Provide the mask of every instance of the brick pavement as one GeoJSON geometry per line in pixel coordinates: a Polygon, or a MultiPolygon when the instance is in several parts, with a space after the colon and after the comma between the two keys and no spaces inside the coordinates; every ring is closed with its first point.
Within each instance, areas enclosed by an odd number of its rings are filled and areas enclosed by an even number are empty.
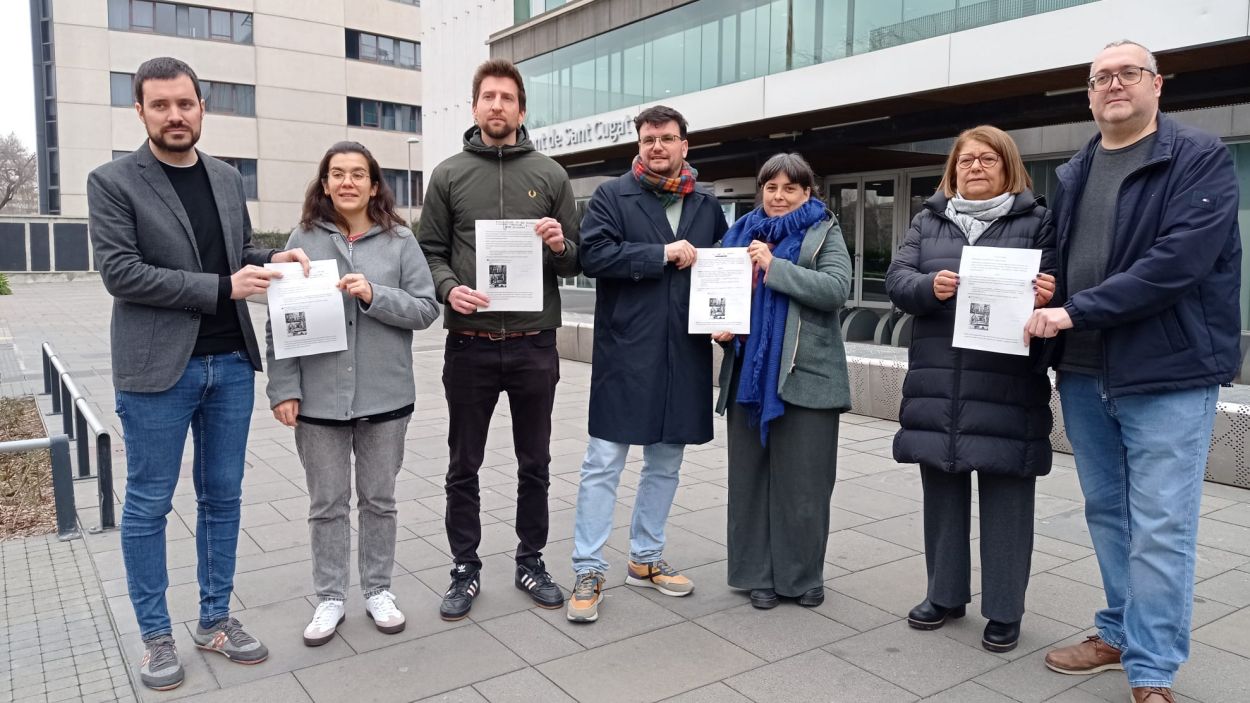
{"type": "MultiPolygon", "coordinates": [[[[967,617],[933,633],[910,630],[903,617],[924,595],[924,572],[918,472],[889,459],[895,423],[844,415],[826,571],[827,601],[812,611],[787,604],[772,611],[756,611],[724,584],[726,473],[722,423],[713,444],[689,449],[670,523],[666,557],[696,581],[696,593],[680,600],[623,585],[629,514],[639,465],[636,452],[625,470],[608,555],[613,566],[600,622],[576,627],[561,612],[540,610],[512,586],[514,484],[507,403],[497,408],[482,476],[484,588],[469,618],[456,624],[439,621],[436,610],[450,564],[442,522],[447,420],[440,379],[442,331],[430,329],[414,341],[418,399],[398,488],[400,531],[393,587],[409,620],[403,634],[382,636],[370,624],[354,587],[340,636],[316,650],[304,647],[299,636],[313,608],[303,475],[289,432],[270,417],[258,376],[234,603],[238,617],[270,646],[272,659],[257,667],[242,667],[190,648],[187,626],[196,616],[193,491],[186,481],[179,488],[169,528],[170,606],[188,673],[185,685],[170,693],[138,692],[141,700],[282,701],[492,701],[547,700],[618,701],[1061,701],[1072,703],[1127,699],[1123,673],[1110,672],[1087,678],[1055,675],[1040,664],[1046,647],[1079,639],[1103,599],[1070,455],[1058,455],[1053,473],[1038,482],[1036,548],[1022,644],[1010,654],[990,654],[978,646],[983,620],[975,597],[967,617]]],[[[1250,699],[1250,491],[1207,483],[1200,527],[1192,657],[1176,681],[1179,700],[1215,703],[1250,699]]],[[[28,370],[38,371],[38,344],[51,340],[108,424],[117,429],[108,372],[107,326],[109,301],[98,282],[15,284],[13,297],[0,298],[0,319],[12,330],[14,351],[28,370]]],[[[584,446],[589,366],[565,361],[554,417],[549,567],[567,589],[577,473],[584,446]]],[[[140,647],[126,591],[117,532],[92,535],[66,549],[89,554],[127,659],[109,664],[110,683],[132,667],[140,647]]],[[[85,525],[96,524],[87,490],[79,485],[80,515],[85,525]]],[[[6,550],[6,588],[24,588],[26,576],[12,577],[6,550]]],[[[124,458],[118,449],[116,490],[124,489],[124,458]]],[[[979,563],[974,545],[973,593],[979,592],[979,563]]],[[[263,321],[263,309],[253,306],[253,321],[263,321]]]]}

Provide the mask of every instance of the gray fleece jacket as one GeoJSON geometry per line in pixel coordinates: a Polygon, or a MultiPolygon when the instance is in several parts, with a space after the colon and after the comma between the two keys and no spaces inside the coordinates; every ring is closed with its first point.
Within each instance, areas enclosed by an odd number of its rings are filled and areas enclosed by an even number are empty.
{"type": "Polygon", "coordinates": [[[412,232],[401,225],[386,233],[376,226],[351,245],[333,225],[319,222],[311,231],[296,227],[289,237],[286,249],[302,248],[311,260],[336,259],[340,276],[353,272],[363,274],[372,286],[373,298],[369,305],[343,294],[348,348],[344,351],[276,360],[274,353],[271,319],[266,324],[268,371],[267,393],[271,407],[291,398],[300,400],[299,414],[309,417],[342,420],[388,412],[415,403],[411,331],[428,328],[439,315],[430,269],[412,232]]]}

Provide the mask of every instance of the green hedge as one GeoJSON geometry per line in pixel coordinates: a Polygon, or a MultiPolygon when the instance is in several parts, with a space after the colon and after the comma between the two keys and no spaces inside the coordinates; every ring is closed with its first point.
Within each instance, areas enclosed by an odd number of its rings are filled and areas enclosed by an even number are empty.
{"type": "Polygon", "coordinates": [[[252,236],[252,241],[255,246],[262,249],[284,249],[290,234],[290,231],[253,231],[252,236]]]}

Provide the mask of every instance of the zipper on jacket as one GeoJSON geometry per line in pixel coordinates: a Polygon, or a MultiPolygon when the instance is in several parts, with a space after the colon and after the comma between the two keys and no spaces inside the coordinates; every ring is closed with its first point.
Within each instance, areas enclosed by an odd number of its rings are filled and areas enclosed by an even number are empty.
{"type": "MultiPolygon", "coordinates": [[[[504,188],[503,151],[502,147],[497,147],[497,158],[499,182],[499,218],[502,220],[505,216],[504,188]]],[[[499,333],[502,337],[506,337],[505,313],[499,312],[499,333]]]]}
{"type": "MultiPolygon", "coordinates": [[[[796,329],[795,346],[791,361],[789,372],[791,374],[795,371],[797,364],[797,355],[801,340],[802,317],[800,315],[796,329]]],[[[828,235],[828,228],[826,228],[818,244],[813,253],[809,262],[814,269],[814,262],[823,247],[828,235]]]]}

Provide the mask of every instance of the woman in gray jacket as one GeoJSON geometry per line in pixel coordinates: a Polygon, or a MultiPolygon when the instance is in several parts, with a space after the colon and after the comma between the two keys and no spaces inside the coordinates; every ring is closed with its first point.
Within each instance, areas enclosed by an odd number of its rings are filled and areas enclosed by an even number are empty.
{"type": "Polygon", "coordinates": [[[344,618],[344,601],[349,582],[351,472],[353,453],[359,516],[358,544],[361,587],[367,612],[382,633],[402,632],[406,621],[389,589],[396,541],[395,481],[402,462],[406,429],[416,401],[411,348],[412,330],[426,329],[439,315],[431,274],[415,237],[394,212],[394,196],[383,181],[379,165],[367,149],[357,142],[338,142],[328,150],[320,162],[317,180],[308,187],[300,224],[291,234],[286,248],[302,248],[312,260],[335,260],[342,275],[336,286],[342,291],[348,344],[345,351],[275,359],[271,319],[267,324],[269,380],[267,392],[276,419],[295,430],[296,449],[305,469],[308,490],[314,588],[321,601],[303,635],[306,646],[318,646],[329,641],[344,618]]]}
{"type": "Polygon", "coordinates": [[[747,247],[755,269],[750,336],[736,339],[727,332],[712,335],[726,350],[721,372],[718,412],[728,407],[728,582],[731,587],[750,590],[750,603],[761,610],[777,606],[780,597],[795,598],[800,606],[817,607],[824,601],[823,566],[829,527],[830,500],[835,482],[839,415],[851,407],[845,353],[839,325],[839,311],[851,291],[851,262],[836,218],[815,195],[815,174],[798,154],[777,154],[765,163],[758,176],[762,205],[735,223],[723,239],[722,247],[747,247]]]}

